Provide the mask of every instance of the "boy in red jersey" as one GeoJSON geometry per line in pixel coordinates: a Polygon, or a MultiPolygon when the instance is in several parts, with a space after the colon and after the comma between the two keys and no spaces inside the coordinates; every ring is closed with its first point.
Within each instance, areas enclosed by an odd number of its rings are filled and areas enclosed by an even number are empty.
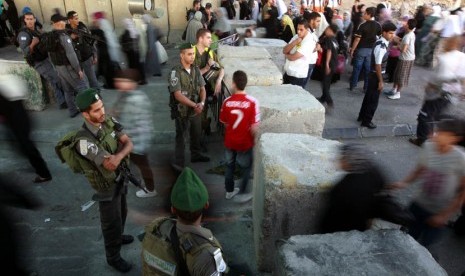
{"type": "MultiPolygon", "coordinates": [[[[247,74],[241,70],[234,72],[233,76],[232,85],[233,95],[226,99],[222,106],[220,114],[220,120],[225,126],[225,155],[226,167],[225,177],[226,199],[230,199],[240,192],[243,193],[247,186],[252,166],[253,150],[255,137],[257,132],[260,119],[259,103],[256,99],[246,94],[245,89],[247,82],[247,74]],[[234,188],[234,173],[236,161],[242,167],[242,183],[240,188],[234,188]]],[[[252,198],[250,196],[244,195],[243,202],[252,198]]]]}

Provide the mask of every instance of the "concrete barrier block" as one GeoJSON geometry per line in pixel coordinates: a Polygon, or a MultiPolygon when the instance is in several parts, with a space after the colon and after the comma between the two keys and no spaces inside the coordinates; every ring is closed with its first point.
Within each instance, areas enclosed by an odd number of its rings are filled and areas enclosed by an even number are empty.
{"type": "Polygon", "coordinates": [[[294,235],[301,235],[315,232],[321,211],[324,207],[329,189],[339,176],[336,166],[336,159],[338,142],[304,134],[270,133],[264,133],[260,138],[255,150],[253,188],[253,210],[254,240],[256,252],[256,257],[258,268],[263,271],[273,271],[276,251],[275,242],[280,239],[294,235]]]}
{"type": "Polygon", "coordinates": [[[282,276],[287,275],[385,275],[425,275],[438,276],[447,275],[446,271],[435,261],[427,249],[420,245],[410,236],[398,230],[369,230],[364,232],[354,231],[320,235],[294,236],[278,245],[278,252],[274,275],[282,276]]]}
{"type": "Polygon", "coordinates": [[[239,47],[226,45],[219,45],[218,50],[218,58],[221,63],[221,59],[228,58],[251,59],[271,59],[271,56],[266,49],[258,47],[244,46],[239,47]]]}
{"type": "Polygon", "coordinates": [[[260,47],[266,49],[272,57],[273,61],[281,72],[284,70],[285,58],[284,54],[282,52],[283,48],[288,44],[284,41],[279,39],[256,38],[255,38],[245,38],[245,45],[250,46],[260,47]]]}
{"type": "Polygon", "coordinates": [[[22,61],[4,60],[0,60],[0,74],[12,74],[18,76],[23,79],[25,85],[28,93],[27,98],[24,102],[24,107],[28,110],[40,111],[46,108],[45,96],[43,87],[40,75],[36,72],[34,68],[30,67],[26,62],[22,61]]]}
{"type": "Polygon", "coordinates": [[[310,93],[298,86],[286,84],[287,85],[259,86],[248,86],[246,89],[248,94],[258,99],[260,106],[261,118],[260,133],[296,133],[316,135],[321,137],[322,135],[325,122],[325,110],[322,104],[310,93]]]}
{"type": "Polygon", "coordinates": [[[257,25],[257,22],[254,20],[229,20],[230,25],[232,30],[236,30],[238,28],[246,28],[255,25],[257,25]]]}
{"type": "Polygon", "coordinates": [[[264,59],[258,60],[254,59],[234,58],[224,58],[220,61],[225,69],[225,74],[224,81],[227,86],[231,88],[232,81],[232,77],[233,73],[237,70],[241,70],[247,73],[248,77],[248,85],[255,86],[264,86],[277,85],[282,84],[282,78],[283,76],[274,63],[269,59],[264,59]]]}

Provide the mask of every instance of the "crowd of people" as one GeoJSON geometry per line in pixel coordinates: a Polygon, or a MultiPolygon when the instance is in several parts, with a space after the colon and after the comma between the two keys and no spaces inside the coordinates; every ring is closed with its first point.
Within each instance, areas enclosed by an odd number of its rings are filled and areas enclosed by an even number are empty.
{"type": "MultiPolygon", "coordinates": [[[[444,227],[465,201],[465,153],[461,147],[465,129],[463,120],[446,110],[463,99],[465,57],[462,40],[465,18],[461,10],[444,11],[438,6],[422,6],[414,18],[406,15],[394,20],[389,2],[383,2],[376,7],[367,7],[356,0],[351,12],[338,10],[335,0],[323,7],[312,6],[311,1],[302,0],[300,10],[293,4],[287,8],[283,0],[245,1],[221,0],[221,8],[213,11],[210,2],[203,7],[201,1],[195,0],[186,14],[187,25],[183,37],[186,43],[179,46],[179,62],[167,75],[171,112],[176,130],[174,162],[170,165],[179,176],[171,192],[171,210],[176,219],[159,218],[148,225],[142,243],[143,275],[175,274],[182,275],[221,275],[230,269],[224,259],[222,246],[209,230],[201,226],[203,211],[209,207],[208,191],[196,173],[186,166],[185,147],[189,136],[190,163],[211,161],[204,153],[207,146],[205,137],[210,131],[211,120],[208,109],[224,89],[224,70],[213,48],[214,41],[232,35],[229,19],[255,20],[266,29],[266,37],[282,39],[288,44],[282,49],[286,59],[283,78],[284,84],[296,85],[306,89],[309,79],[321,80],[322,93],[318,100],[330,110],[335,107],[330,85],[339,80],[348,59],[353,67],[348,90],[354,91],[362,80],[364,97],[357,119],[364,128],[377,128],[373,121],[380,95],[384,92],[389,99],[398,100],[408,87],[410,74],[414,65],[431,66],[433,71],[425,87],[425,99],[418,116],[417,138],[409,141],[422,147],[417,166],[403,181],[389,184],[364,147],[356,144],[343,145],[340,149],[340,168],[348,173],[333,187],[320,227],[320,233],[369,229],[373,218],[379,217],[405,226],[413,237],[427,247],[438,240],[444,227]],[[401,189],[418,180],[421,192],[406,211],[382,192],[391,189],[401,189]],[[393,82],[392,89],[385,89],[384,82],[393,82]]],[[[18,19],[22,26],[13,34],[27,62],[52,86],[59,108],[68,110],[71,117],[81,114],[84,120],[82,128],[62,138],[56,148],[59,157],[75,172],[83,173],[95,192],[93,198],[98,203],[107,264],[122,272],[129,272],[133,266],[120,255],[121,246],[135,240],[131,235],[123,234],[127,212],[126,195],[128,181],[139,186],[137,197],[155,197],[157,193],[148,155],[148,145],[153,134],[152,107],[146,94],[137,87],[147,84],[147,76],[161,76],[160,62],[156,44],[162,35],[148,14],[142,16],[143,29],[132,19],[123,19],[124,31],[118,39],[103,12],[94,12],[90,29],[80,20],[78,13],[70,10],[65,17],[58,12],[51,16],[53,32],[44,33],[33,12],[26,6],[18,19]],[[107,115],[100,93],[101,87],[97,76],[104,77],[104,88],[115,88],[119,94],[111,113],[115,118],[107,115]],[[144,184],[137,183],[126,166],[129,159],[140,169],[144,184]],[[126,55],[127,68],[123,69],[121,52],[126,55]]],[[[259,101],[246,93],[247,73],[237,70],[232,76],[231,96],[220,103],[219,121],[224,125],[225,199],[252,200],[247,190],[253,163],[253,151],[260,121],[259,101]],[[234,175],[237,165],[242,169],[241,185],[235,186],[234,175]]],[[[29,121],[19,98],[7,98],[6,88],[0,86],[0,111],[7,120],[22,119],[24,124],[9,124],[37,173],[36,183],[51,181],[52,176],[39,152],[29,137],[29,121]]]]}

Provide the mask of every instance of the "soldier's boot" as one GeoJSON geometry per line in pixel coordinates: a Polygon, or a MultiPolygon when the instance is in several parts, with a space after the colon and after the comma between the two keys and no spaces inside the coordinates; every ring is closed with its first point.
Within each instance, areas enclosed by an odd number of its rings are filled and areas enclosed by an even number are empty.
{"type": "Polygon", "coordinates": [[[120,256],[120,258],[114,261],[107,261],[110,266],[111,266],[120,272],[125,273],[130,271],[132,267],[132,264],[129,263],[122,258],[120,256]]]}

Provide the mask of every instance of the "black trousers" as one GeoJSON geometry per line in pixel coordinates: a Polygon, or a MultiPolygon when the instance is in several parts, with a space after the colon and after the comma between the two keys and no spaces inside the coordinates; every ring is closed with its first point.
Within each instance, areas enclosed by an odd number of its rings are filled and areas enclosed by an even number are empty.
{"type": "Polygon", "coordinates": [[[307,78],[298,78],[291,76],[290,76],[285,73],[283,77],[283,84],[291,84],[295,85],[300,86],[303,88],[305,88],[304,86],[306,83],[307,78]]]}
{"type": "Polygon", "coordinates": [[[324,75],[322,81],[321,79],[322,91],[322,95],[319,100],[323,103],[325,102],[329,105],[333,105],[333,101],[331,96],[330,93],[330,89],[332,81],[333,74],[332,70],[329,75],[324,75]]]}
{"type": "Polygon", "coordinates": [[[370,123],[375,113],[378,106],[380,92],[378,90],[378,84],[379,80],[375,72],[370,72],[368,79],[368,84],[359,114],[359,118],[361,119],[362,123],[370,123]]]}
{"type": "Polygon", "coordinates": [[[121,256],[120,255],[120,251],[122,243],[122,236],[124,229],[127,213],[126,194],[121,194],[121,193],[114,196],[112,201],[99,201],[99,207],[101,226],[104,241],[106,256],[107,261],[109,262],[118,260],[121,256]]]}
{"type": "Polygon", "coordinates": [[[9,101],[0,95],[0,114],[3,114],[6,118],[8,127],[10,128],[18,143],[21,151],[28,159],[30,163],[35,170],[36,174],[44,178],[48,178],[52,176],[43,158],[33,142],[30,138],[31,125],[29,116],[26,110],[24,109],[22,101],[9,101]]]}
{"type": "Polygon", "coordinates": [[[434,122],[439,120],[441,115],[443,111],[450,103],[450,101],[442,97],[434,100],[426,100],[423,104],[419,112],[418,116],[417,135],[417,139],[424,141],[428,138],[428,134],[429,135],[433,132],[433,128],[434,122]]]}

